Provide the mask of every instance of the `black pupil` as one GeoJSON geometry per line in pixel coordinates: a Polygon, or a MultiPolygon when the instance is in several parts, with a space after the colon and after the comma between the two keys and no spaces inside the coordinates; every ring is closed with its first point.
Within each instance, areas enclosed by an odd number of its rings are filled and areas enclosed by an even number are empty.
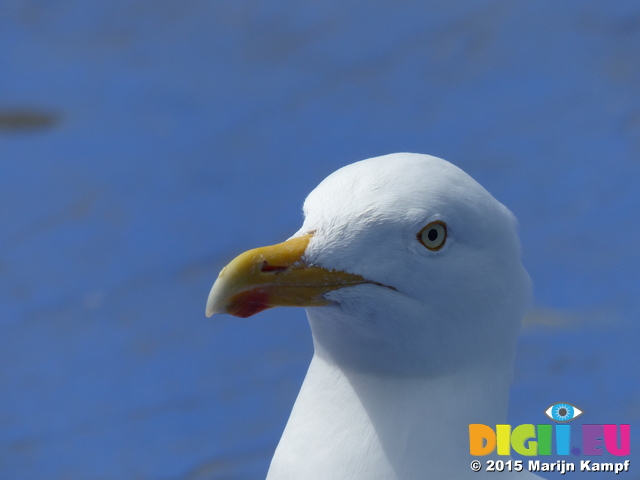
{"type": "Polygon", "coordinates": [[[558,412],[559,416],[566,416],[567,414],[567,409],[563,408],[560,408],[558,412]]]}
{"type": "Polygon", "coordinates": [[[430,241],[434,241],[438,236],[438,233],[436,229],[430,229],[427,236],[430,241]]]}

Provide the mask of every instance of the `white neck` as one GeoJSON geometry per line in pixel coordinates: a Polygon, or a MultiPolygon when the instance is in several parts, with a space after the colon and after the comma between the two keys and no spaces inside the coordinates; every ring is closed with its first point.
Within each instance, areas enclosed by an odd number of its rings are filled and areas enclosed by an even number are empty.
{"type": "Polygon", "coordinates": [[[476,372],[472,374],[459,373],[440,377],[414,377],[402,378],[342,371],[333,363],[315,354],[288,423],[271,465],[268,480],[303,479],[349,479],[353,480],[455,478],[478,478],[478,474],[471,471],[469,465],[468,425],[472,423],[495,425],[506,420],[511,363],[507,364],[503,371],[476,372]]]}
{"type": "MultiPolygon", "coordinates": [[[[491,426],[505,423],[519,321],[517,309],[510,311],[491,301],[484,310],[477,308],[472,315],[464,315],[470,308],[461,308],[454,302],[448,302],[438,311],[407,296],[383,289],[353,287],[338,290],[340,305],[306,310],[314,339],[314,356],[269,470],[267,480],[380,480],[479,479],[484,473],[470,470],[469,424],[480,423],[491,426]]],[[[503,480],[511,476],[501,471],[503,480]]]]}

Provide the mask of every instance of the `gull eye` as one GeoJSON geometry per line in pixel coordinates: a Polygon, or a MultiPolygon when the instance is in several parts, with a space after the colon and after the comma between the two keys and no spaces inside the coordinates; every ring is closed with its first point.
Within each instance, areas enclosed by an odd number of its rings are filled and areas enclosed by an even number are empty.
{"type": "Polygon", "coordinates": [[[419,232],[418,239],[424,246],[430,250],[435,251],[439,250],[444,245],[447,235],[446,223],[439,221],[435,221],[430,223],[419,232]]]}
{"type": "Polygon", "coordinates": [[[574,419],[583,414],[583,411],[577,407],[568,403],[556,403],[547,408],[544,413],[551,419],[557,422],[568,422],[574,419]]]}

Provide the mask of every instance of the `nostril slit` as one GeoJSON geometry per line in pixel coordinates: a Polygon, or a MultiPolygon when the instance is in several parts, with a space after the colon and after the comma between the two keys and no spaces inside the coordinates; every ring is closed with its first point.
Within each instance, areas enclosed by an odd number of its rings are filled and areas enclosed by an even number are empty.
{"type": "Polygon", "coordinates": [[[266,260],[262,262],[261,271],[264,272],[280,272],[284,271],[288,269],[288,267],[284,266],[280,266],[270,265],[266,260]]]}

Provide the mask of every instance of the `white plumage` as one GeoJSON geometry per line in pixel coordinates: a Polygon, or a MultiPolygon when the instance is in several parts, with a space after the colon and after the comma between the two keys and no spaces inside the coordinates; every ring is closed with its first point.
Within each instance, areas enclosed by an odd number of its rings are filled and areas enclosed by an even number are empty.
{"type": "MultiPolygon", "coordinates": [[[[468,424],[481,423],[492,426],[505,422],[519,323],[530,299],[530,280],[521,263],[515,217],[474,180],[452,164],[432,156],[403,153],[363,160],[336,171],[311,192],[304,204],[305,223],[292,238],[311,236],[298,264],[361,276],[367,281],[334,289],[322,294],[330,303],[306,309],[313,336],[315,354],[269,469],[268,480],[376,480],[475,479],[484,475],[470,470],[468,424]],[[446,242],[438,251],[427,249],[417,236],[432,221],[446,225],[446,242]]],[[[208,311],[220,311],[221,294],[212,292],[208,311]]],[[[502,472],[500,478],[534,476],[502,472]]]]}

